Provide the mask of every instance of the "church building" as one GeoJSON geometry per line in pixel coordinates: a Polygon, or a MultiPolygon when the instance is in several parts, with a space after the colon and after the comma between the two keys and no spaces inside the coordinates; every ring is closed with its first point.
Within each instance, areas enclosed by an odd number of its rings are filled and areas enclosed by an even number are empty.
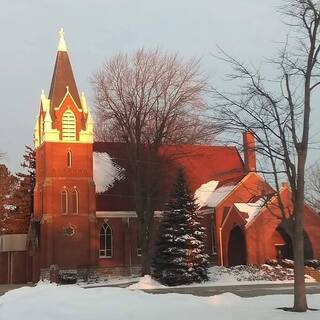
{"type": "MultiPolygon", "coordinates": [[[[0,236],[0,283],[36,282],[43,277],[48,277],[51,266],[57,265],[60,270],[71,270],[81,275],[90,272],[103,276],[124,275],[139,272],[141,257],[138,225],[128,163],[128,154],[124,143],[94,141],[94,124],[84,93],[79,94],[69,57],[62,29],[49,93],[42,91],[34,133],[34,141],[36,153],[36,183],[34,191],[34,210],[27,233],[4,234],[0,236]]],[[[233,146],[183,145],[168,145],[161,148],[160,153],[165,155],[170,161],[165,162],[164,172],[158,180],[162,191],[155,201],[155,230],[152,235],[156,240],[156,226],[160,223],[163,211],[175,178],[177,168],[183,166],[188,182],[199,207],[198,213],[206,230],[206,251],[212,263],[227,266],[243,264],[263,264],[269,259],[292,258],[292,245],[289,231],[281,222],[275,191],[256,171],[255,141],[252,133],[246,131],[243,135],[243,155],[233,146]]],[[[305,205],[305,238],[306,258],[320,258],[320,216],[305,205]]],[[[283,184],[280,195],[290,212],[290,189],[287,184],[283,184]]]]}

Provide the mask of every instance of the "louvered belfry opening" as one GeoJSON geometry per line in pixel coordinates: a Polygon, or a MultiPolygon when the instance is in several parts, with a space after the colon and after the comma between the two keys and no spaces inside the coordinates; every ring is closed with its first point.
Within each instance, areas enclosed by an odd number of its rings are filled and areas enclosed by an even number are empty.
{"type": "Polygon", "coordinates": [[[62,139],[65,141],[76,141],[76,119],[74,113],[69,109],[67,109],[64,113],[62,117],[62,139]]]}

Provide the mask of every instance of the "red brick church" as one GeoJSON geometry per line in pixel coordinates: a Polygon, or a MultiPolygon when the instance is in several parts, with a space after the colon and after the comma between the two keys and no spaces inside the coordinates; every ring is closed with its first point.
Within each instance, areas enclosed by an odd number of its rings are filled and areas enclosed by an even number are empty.
{"type": "MultiPolygon", "coordinates": [[[[0,283],[20,283],[39,280],[41,276],[47,276],[51,265],[57,265],[62,270],[72,270],[79,273],[93,270],[99,274],[126,274],[138,271],[141,257],[138,227],[126,160],[128,156],[125,144],[109,142],[93,142],[93,121],[83,93],[79,95],[62,30],[48,97],[42,91],[34,135],[36,154],[36,181],[34,201],[34,212],[27,233],[19,232],[1,235],[0,250],[0,283]]],[[[163,191],[154,202],[156,225],[160,221],[166,200],[174,181],[177,167],[182,166],[185,170],[188,181],[199,206],[199,214],[206,229],[206,251],[214,263],[226,266],[242,264],[264,264],[266,260],[281,257],[292,258],[292,246],[289,233],[281,224],[274,190],[256,171],[255,142],[251,133],[243,133],[243,158],[235,146],[176,145],[164,146],[161,150],[161,154],[169,155],[171,160],[167,162],[165,174],[160,178],[163,191]]],[[[305,226],[306,258],[320,257],[320,216],[305,205],[305,226]]],[[[290,189],[284,183],[281,190],[281,198],[290,212],[290,189]]]]}

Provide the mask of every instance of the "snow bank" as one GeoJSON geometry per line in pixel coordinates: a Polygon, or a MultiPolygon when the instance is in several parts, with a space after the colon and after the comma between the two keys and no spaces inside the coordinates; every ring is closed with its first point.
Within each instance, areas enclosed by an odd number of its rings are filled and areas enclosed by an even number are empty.
{"type": "Polygon", "coordinates": [[[123,179],[124,177],[124,169],[115,163],[107,153],[101,153],[93,152],[93,176],[96,187],[96,192],[101,193],[106,191],[113,187],[114,183],[123,179]]]}
{"type": "Polygon", "coordinates": [[[160,284],[160,283],[153,279],[152,278],[150,275],[145,275],[145,276],[141,278],[138,282],[129,286],[128,289],[150,289],[161,288],[165,288],[165,286],[160,284]]]}
{"type": "MultiPolygon", "coordinates": [[[[166,319],[171,320],[192,320],[199,319],[204,320],[215,319],[232,320],[236,319],[243,320],[288,320],[297,319],[314,320],[319,318],[319,312],[308,312],[304,314],[295,314],[276,309],[280,307],[291,306],[293,302],[293,295],[279,295],[250,298],[242,298],[230,293],[209,297],[198,297],[186,294],[167,294],[159,295],[117,288],[104,288],[84,289],[76,285],[62,286],[44,284],[33,287],[26,287],[10,291],[0,298],[0,319],[21,320],[67,320],[71,319],[84,320],[92,319],[97,320],[125,320],[129,319],[136,320],[161,320],[166,319]]],[[[309,307],[320,308],[320,294],[308,296],[309,307]]]]}

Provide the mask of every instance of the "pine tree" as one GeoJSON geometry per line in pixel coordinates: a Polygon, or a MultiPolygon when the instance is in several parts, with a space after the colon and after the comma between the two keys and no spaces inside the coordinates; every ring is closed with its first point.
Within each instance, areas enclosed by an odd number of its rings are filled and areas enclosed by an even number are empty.
{"type": "Polygon", "coordinates": [[[185,284],[207,280],[207,265],[208,267],[207,257],[204,253],[204,230],[199,223],[196,212],[197,207],[187,184],[183,169],[179,168],[177,178],[170,200],[164,213],[163,219],[159,228],[159,237],[153,262],[153,276],[162,283],[170,286],[175,285],[185,284]]]}
{"type": "Polygon", "coordinates": [[[197,241],[197,245],[193,252],[193,257],[192,257],[194,272],[194,282],[198,282],[207,281],[208,277],[207,273],[209,265],[209,256],[205,252],[205,240],[206,236],[205,231],[205,227],[201,226],[200,219],[195,210],[193,213],[193,234],[197,241]]]}
{"type": "Polygon", "coordinates": [[[33,211],[33,199],[35,183],[35,167],[36,163],[35,156],[35,152],[31,147],[27,146],[25,152],[23,156],[24,160],[21,166],[25,172],[16,173],[19,181],[19,187],[15,195],[16,204],[17,208],[17,213],[25,215],[30,215],[33,211]]]}
{"type": "Polygon", "coordinates": [[[12,175],[5,165],[0,164],[0,229],[8,233],[27,231],[28,228],[30,217],[33,210],[33,192],[35,184],[35,153],[33,149],[27,146],[24,156],[24,160],[21,165],[24,170],[16,175],[12,175]]]}
{"type": "Polygon", "coordinates": [[[14,195],[16,191],[18,183],[17,178],[13,175],[12,175],[8,169],[4,164],[0,164],[0,231],[5,231],[7,228],[7,222],[11,215],[16,209],[14,195]]]}

